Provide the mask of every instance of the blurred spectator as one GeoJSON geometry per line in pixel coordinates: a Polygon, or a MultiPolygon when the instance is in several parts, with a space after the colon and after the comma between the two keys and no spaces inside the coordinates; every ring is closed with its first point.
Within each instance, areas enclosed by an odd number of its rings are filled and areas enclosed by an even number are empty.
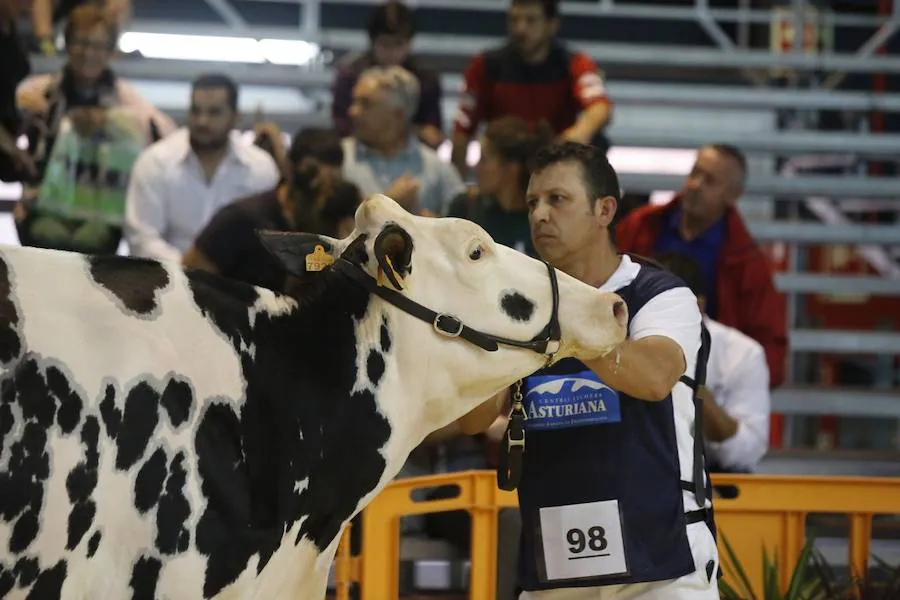
{"type": "Polygon", "coordinates": [[[352,121],[349,114],[354,88],[362,72],[373,66],[389,67],[400,65],[415,76],[419,83],[420,93],[412,121],[420,141],[433,148],[439,146],[445,139],[441,104],[442,88],[437,74],[420,66],[410,54],[410,49],[415,30],[414,14],[404,3],[395,0],[391,0],[376,8],[370,14],[368,28],[370,48],[360,55],[347,55],[339,67],[332,90],[332,117],[334,126],[340,135],[347,136],[352,133],[352,121]]]}
{"type": "Polygon", "coordinates": [[[707,315],[723,324],[735,328],[759,342],[765,348],[772,388],[779,386],[784,381],[787,338],[785,297],[775,289],[773,271],[769,260],[752,238],[735,205],[743,193],[746,177],[746,159],[738,149],[727,145],[715,144],[700,148],[693,168],[674,200],[663,206],[646,206],[634,210],[617,226],[617,244],[621,250],[651,257],[666,252],[680,252],[688,255],[698,262],[708,291],[706,309],[707,315]]]}
{"type": "Polygon", "coordinates": [[[531,238],[526,199],[526,192],[530,176],[528,161],[537,150],[552,141],[552,133],[545,122],[532,126],[519,117],[508,116],[489,122],[481,139],[481,157],[476,169],[478,186],[456,197],[451,206],[447,216],[465,218],[480,224],[496,242],[516,249],[533,257],[537,257],[531,238]]]}
{"type": "Polygon", "coordinates": [[[184,251],[194,242],[196,234],[205,227],[217,210],[236,199],[274,189],[280,178],[280,172],[272,156],[257,146],[244,142],[234,129],[238,119],[238,89],[236,84],[225,75],[213,74],[200,77],[193,82],[187,126],[146,150],[135,164],[128,191],[126,219],[126,235],[132,254],[180,263],[184,251]]]}
{"type": "Polygon", "coordinates": [[[364,197],[376,193],[382,193],[394,199],[409,211],[420,214],[444,215],[452,198],[466,189],[455,168],[440,159],[435,151],[419,142],[411,130],[411,120],[419,97],[418,82],[410,72],[398,66],[384,68],[372,67],[363,72],[355,86],[350,114],[353,121],[353,136],[343,139],[344,159],[344,177],[359,187],[364,197]]]}
{"type": "Polygon", "coordinates": [[[31,0],[32,30],[41,53],[48,56],[53,56],[57,53],[53,37],[53,29],[57,23],[66,21],[72,12],[77,8],[86,4],[93,5],[103,10],[109,20],[116,25],[117,29],[121,29],[125,24],[131,13],[131,0],[31,0]]]}
{"type": "Polygon", "coordinates": [[[281,129],[276,123],[268,121],[258,121],[253,125],[254,137],[253,144],[268,153],[275,161],[283,178],[288,176],[290,172],[290,165],[286,155],[281,129]]]}
{"type": "Polygon", "coordinates": [[[531,123],[545,119],[554,133],[565,139],[606,148],[607,144],[602,132],[612,115],[612,104],[606,94],[602,77],[591,58],[586,54],[569,50],[555,38],[559,27],[558,0],[512,0],[508,13],[508,42],[503,46],[473,57],[464,75],[464,86],[454,123],[452,161],[464,177],[467,172],[466,156],[468,145],[480,123],[508,115],[519,116],[531,123]]]}
{"type": "Polygon", "coordinates": [[[15,99],[16,88],[29,74],[31,69],[26,49],[18,33],[17,20],[20,10],[19,0],[0,0],[0,78],[0,181],[13,182],[34,177],[36,172],[32,159],[28,153],[18,148],[16,144],[22,125],[15,99]]]}
{"type": "Polygon", "coordinates": [[[288,156],[291,168],[278,188],[231,203],[220,209],[198,236],[194,246],[184,254],[184,265],[202,269],[276,291],[283,291],[287,273],[259,241],[256,231],[260,229],[279,231],[301,231],[345,238],[354,228],[354,214],[361,201],[358,187],[339,178],[343,156],[339,137],[330,130],[311,128],[299,131],[293,139],[288,156]]]}
{"type": "MultiPolygon", "coordinates": [[[[22,82],[17,91],[16,101],[24,118],[29,152],[35,165],[35,177],[26,185],[22,200],[16,207],[15,217],[21,244],[26,245],[91,252],[115,252],[121,238],[121,222],[115,224],[97,219],[52,215],[40,206],[48,203],[59,206],[65,199],[42,195],[41,188],[49,174],[62,181],[66,178],[47,169],[51,162],[72,159],[72,153],[56,144],[62,139],[70,147],[83,146],[84,154],[77,156],[79,181],[70,183],[115,187],[124,186],[121,169],[130,170],[131,165],[118,163],[115,179],[106,178],[106,169],[120,157],[112,156],[109,160],[90,154],[112,135],[135,136],[138,144],[147,145],[175,130],[175,122],[144,99],[130,83],[115,75],[109,64],[119,36],[116,26],[99,7],[88,4],[72,10],[65,29],[67,60],[60,72],[31,77],[22,82]],[[69,155],[59,156],[64,150],[69,155]]],[[[123,214],[124,205],[115,209],[123,214]]]]}
{"type": "Polygon", "coordinates": [[[711,338],[711,351],[708,362],[706,385],[701,388],[699,395],[703,404],[703,427],[710,472],[753,472],[767,451],[771,405],[769,385],[769,373],[763,348],[759,343],[735,329],[724,325],[712,319],[705,313],[706,301],[706,283],[697,262],[687,254],[667,253],[657,257],[660,263],[684,281],[696,296],[711,338]]]}

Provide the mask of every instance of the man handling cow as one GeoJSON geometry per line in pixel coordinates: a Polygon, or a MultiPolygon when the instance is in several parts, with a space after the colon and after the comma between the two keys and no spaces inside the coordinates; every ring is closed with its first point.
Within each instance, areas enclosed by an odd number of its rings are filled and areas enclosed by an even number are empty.
{"type": "MultiPolygon", "coordinates": [[[[614,291],[626,301],[629,318],[629,339],[610,354],[591,360],[564,359],[523,379],[511,388],[513,408],[502,444],[499,484],[509,490],[517,485],[522,526],[519,578],[524,591],[519,599],[592,600],[608,598],[690,600],[717,599],[718,560],[712,507],[693,389],[695,380],[702,383],[707,347],[696,298],[681,280],[646,261],[617,253],[610,233],[620,195],[617,175],[599,149],[570,141],[545,147],[534,159],[527,197],[532,238],[539,255],[560,270],[604,291],[614,291]]],[[[509,389],[457,421],[456,426],[465,434],[487,429],[510,399],[509,389]]]]}
{"type": "Polygon", "coordinates": [[[290,274],[307,281],[293,297],[171,263],[117,256],[96,257],[18,247],[0,248],[0,597],[9,600],[32,598],[307,599],[322,599],[342,528],[397,474],[412,449],[428,435],[555,357],[594,358],[624,341],[626,322],[624,302],[494,241],[478,226],[464,221],[413,216],[387,197],[374,194],[356,210],[353,233],[343,240],[292,232],[263,234],[263,241],[290,274]]]}

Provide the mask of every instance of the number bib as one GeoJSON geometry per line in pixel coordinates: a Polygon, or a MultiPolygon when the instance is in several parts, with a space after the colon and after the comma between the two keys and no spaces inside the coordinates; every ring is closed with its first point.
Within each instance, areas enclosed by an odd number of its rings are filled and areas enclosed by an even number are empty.
{"type": "Polygon", "coordinates": [[[628,574],[618,501],[611,500],[580,504],[541,508],[540,517],[546,577],[549,581],[567,579],[628,574]]]}

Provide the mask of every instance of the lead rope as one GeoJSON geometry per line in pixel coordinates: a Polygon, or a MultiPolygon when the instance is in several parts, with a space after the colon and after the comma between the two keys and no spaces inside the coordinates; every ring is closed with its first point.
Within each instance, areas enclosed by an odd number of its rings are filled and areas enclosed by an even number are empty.
{"type": "Polygon", "coordinates": [[[500,450],[497,473],[498,488],[508,491],[516,490],[521,477],[522,463],[525,446],[525,433],[524,426],[527,416],[524,410],[522,393],[521,392],[522,383],[520,379],[514,385],[511,409],[509,414],[507,427],[500,450]]]}

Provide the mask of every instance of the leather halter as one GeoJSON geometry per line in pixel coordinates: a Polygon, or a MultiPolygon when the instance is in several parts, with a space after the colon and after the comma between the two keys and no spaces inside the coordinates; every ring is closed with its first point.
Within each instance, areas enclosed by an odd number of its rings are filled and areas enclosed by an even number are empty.
{"type": "Polygon", "coordinates": [[[346,259],[342,253],[333,266],[334,270],[352,279],[371,293],[376,295],[408,314],[430,324],[437,333],[448,338],[461,338],[487,351],[497,351],[500,345],[524,348],[547,356],[547,365],[551,362],[554,356],[559,351],[561,335],[558,318],[559,298],[557,279],[555,269],[545,261],[551,285],[552,299],[552,312],[548,323],[535,337],[527,341],[515,340],[482,332],[470,327],[453,315],[446,313],[439,313],[426,307],[398,292],[381,285],[360,267],[346,259]]]}

